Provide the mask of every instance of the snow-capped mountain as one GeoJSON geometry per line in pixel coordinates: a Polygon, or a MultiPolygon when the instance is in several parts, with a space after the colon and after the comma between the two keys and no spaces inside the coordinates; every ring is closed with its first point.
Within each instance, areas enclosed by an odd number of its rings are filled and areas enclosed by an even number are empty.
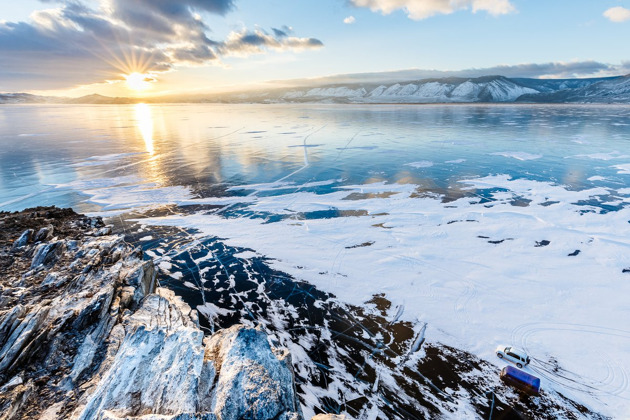
{"type": "Polygon", "coordinates": [[[630,76],[582,79],[540,79],[508,78],[501,76],[488,76],[476,78],[448,78],[376,84],[353,84],[284,89],[270,92],[248,94],[238,99],[253,102],[281,103],[302,102],[331,103],[497,103],[520,102],[551,103],[630,103],[630,76]]]}
{"type": "Polygon", "coordinates": [[[536,94],[540,91],[520,85],[502,76],[491,76],[472,79],[456,78],[423,80],[414,82],[396,83],[387,85],[383,84],[376,86],[339,86],[321,87],[304,90],[290,90],[281,95],[279,99],[286,101],[324,101],[328,99],[344,99],[348,102],[365,103],[416,103],[455,102],[511,102],[525,94],[536,94]]]}

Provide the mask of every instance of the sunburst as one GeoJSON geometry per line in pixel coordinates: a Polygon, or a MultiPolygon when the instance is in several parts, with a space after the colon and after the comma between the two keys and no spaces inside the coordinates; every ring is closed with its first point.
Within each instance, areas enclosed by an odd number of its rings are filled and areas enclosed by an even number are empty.
{"type": "Polygon", "coordinates": [[[127,87],[132,90],[137,91],[143,91],[148,89],[151,87],[151,83],[155,80],[153,77],[147,74],[137,73],[139,72],[134,72],[124,76],[126,80],[127,87]]]}

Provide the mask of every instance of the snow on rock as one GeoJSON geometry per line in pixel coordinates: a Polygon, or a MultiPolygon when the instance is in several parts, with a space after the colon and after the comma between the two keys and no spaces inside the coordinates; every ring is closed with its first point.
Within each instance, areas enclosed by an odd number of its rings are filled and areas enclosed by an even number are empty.
{"type": "Polygon", "coordinates": [[[215,361],[218,373],[217,384],[212,403],[214,413],[222,420],[237,420],[243,418],[297,420],[302,418],[300,406],[294,386],[291,359],[288,352],[270,348],[266,334],[260,330],[237,325],[217,333],[206,341],[206,357],[215,361]]]}
{"type": "Polygon", "coordinates": [[[382,85],[380,86],[379,86],[370,92],[369,95],[371,97],[381,96],[383,93],[387,88],[387,86],[382,85]]]}
{"type": "Polygon", "coordinates": [[[453,90],[453,85],[436,82],[427,82],[429,83],[422,84],[419,88],[415,93],[415,96],[423,98],[446,98],[448,93],[453,90]]]}
{"type": "Polygon", "coordinates": [[[147,297],[138,311],[128,318],[124,323],[126,335],[109,370],[100,381],[97,388],[90,398],[79,418],[83,420],[98,418],[99,414],[107,410],[110,414],[125,418],[147,413],[176,415],[181,413],[196,412],[203,395],[198,395],[197,389],[208,389],[214,378],[214,369],[211,361],[204,361],[203,334],[190,317],[191,310],[171,293],[161,289],[157,293],[147,297]]]}
{"type": "Polygon", "coordinates": [[[288,352],[271,349],[265,333],[260,330],[237,325],[205,339],[191,316],[194,312],[170,291],[160,288],[157,294],[149,295],[139,310],[125,321],[126,336],[111,366],[88,401],[79,419],[196,419],[238,419],[242,418],[300,420],[302,416],[294,387],[294,378],[288,352]]]}
{"type": "Polygon", "coordinates": [[[366,90],[362,88],[357,89],[353,89],[346,87],[341,86],[341,87],[318,88],[314,88],[308,91],[304,96],[309,97],[323,96],[326,97],[346,97],[363,96],[367,94],[366,90]]]}
{"type": "Polygon", "coordinates": [[[3,228],[0,232],[0,310],[0,419],[162,419],[232,419],[247,418],[297,420],[303,419],[293,383],[294,377],[288,352],[271,348],[264,332],[238,325],[206,339],[199,326],[197,310],[193,310],[170,290],[156,288],[156,272],[153,261],[144,261],[142,252],[133,248],[96,218],[88,218],[63,209],[38,209],[0,216],[3,228]],[[41,243],[33,241],[34,224],[53,223],[57,237],[49,243],[47,234],[41,243]]]}

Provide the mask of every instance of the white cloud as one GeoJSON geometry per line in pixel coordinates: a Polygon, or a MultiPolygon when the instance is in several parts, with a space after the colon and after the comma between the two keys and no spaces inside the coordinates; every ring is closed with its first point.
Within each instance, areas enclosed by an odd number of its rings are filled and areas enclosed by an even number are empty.
{"type": "Polygon", "coordinates": [[[471,9],[473,13],[483,11],[496,16],[511,13],[517,10],[509,0],[350,0],[352,4],[358,7],[365,7],[377,12],[384,14],[388,14],[398,10],[403,10],[411,19],[418,20],[424,19],[439,14],[450,14],[457,11],[471,9]]]}
{"type": "Polygon", "coordinates": [[[356,20],[354,16],[348,16],[342,21],[346,24],[353,24],[356,20]]]}
{"type": "Polygon", "coordinates": [[[605,11],[603,15],[611,21],[619,23],[630,20],[630,10],[620,6],[614,7],[605,11]]]}

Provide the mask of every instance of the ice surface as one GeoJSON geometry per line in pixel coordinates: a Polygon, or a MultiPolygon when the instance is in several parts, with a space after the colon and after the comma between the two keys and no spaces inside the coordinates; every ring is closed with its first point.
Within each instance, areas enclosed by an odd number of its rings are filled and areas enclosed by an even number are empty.
{"type": "MultiPolygon", "coordinates": [[[[482,190],[504,189],[510,193],[492,193],[493,201],[484,205],[466,197],[446,204],[435,198],[413,197],[414,186],[378,184],[347,186],[339,191],[319,195],[301,192],[261,198],[246,204],[253,210],[279,214],[289,214],[326,208],[367,211],[368,216],[305,220],[287,219],[273,223],[247,218],[226,219],[219,216],[204,214],[143,219],[143,223],[195,228],[203,234],[221,237],[231,246],[251,248],[272,259],[272,267],[307,281],[345,301],[360,305],[378,293],[384,293],[392,302],[405,305],[403,319],[427,321],[431,327],[430,338],[455,344],[493,361],[493,348],[506,340],[525,349],[533,357],[544,361],[553,356],[569,371],[598,389],[596,396],[608,406],[589,400],[598,410],[617,412],[625,407],[625,401],[614,397],[629,394],[625,379],[629,369],[621,363],[630,351],[630,332],[625,329],[630,310],[626,302],[630,286],[621,270],[630,264],[628,256],[630,208],[603,214],[596,211],[584,213],[576,203],[610,193],[605,187],[574,191],[560,185],[499,175],[462,181],[464,188],[482,190]],[[398,192],[387,198],[343,200],[348,194],[367,192],[398,192]],[[532,201],[525,208],[511,205],[513,195],[532,201]],[[550,241],[547,247],[535,246],[542,240],[550,241]],[[353,247],[366,242],[373,243],[368,247],[353,247]],[[374,228],[376,224],[387,225],[389,229],[374,228]],[[576,249],[581,251],[577,257],[569,257],[576,249]]],[[[543,378],[543,387],[555,387],[581,400],[590,388],[573,389],[567,381],[543,378]]]]}
{"type": "Polygon", "coordinates": [[[114,154],[102,155],[93,156],[88,158],[83,161],[75,163],[69,166],[75,167],[96,166],[111,164],[121,160],[125,158],[138,155],[141,155],[145,152],[137,152],[135,153],[118,153],[114,154]]]}
{"type": "Polygon", "coordinates": [[[615,165],[614,168],[618,169],[618,173],[621,174],[630,174],[630,164],[623,164],[619,165],[615,165]]]}
{"type": "Polygon", "coordinates": [[[530,160],[538,159],[542,157],[542,155],[537,154],[533,154],[525,152],[495,152],[497,153],[492,153],[492,155],[505,157],[512,158],[523,161],[530,160]]]}
{"type": "Polygon", "coordinates": [[[586,158],[606,161],[610,160],[619,159],[626,159],[630,158],[629,155],[622,154],[617,151],[612,151],[614,152],[600,153],[584,154],[580,155],[570,156],[568,157],[579,158],[586,158]]]}
{"type": "MultiPolygon", "coordinates": [[[[191,228],[233,246],[252,250],[233,255],[241,260],[267,258],[272,267],[335,295],[340,301],[361,305],[380,292],[393,303],[390,318],[428,324],[425,338],[471,351],[500,365],[492,352],[497,344],[507,342],[525,348],[533,357],[546,363],[552,356],[568,374],[565,378],[544,373],[543,388],[554,388],[599,411],[618,416],[630,412],[628,380],[630,352],[629,307],[630,270],[630,165],[625,152],[630,136],[626,124],[630,119],[628,107],[464,106],[313,106],[309,107],[184,105],[164,107],[151,105],[153,136],[143,135],[132,107],[55,108],[53,115],[29,113],[28,106],[11,116],[17,124],[0,128],[0,206],[6,211],[42,204],[56,204],[126,220],[130,216],[147,226],[138,237],[148,247],[160,235],[158,226],[175,226],[177,232],[191,228]],[[56,135],[28,138],[36,143],[25,156],[17,139],[24,126],[44,126],[56,135]],[[96,135],[91,121],[104,121],[96,135]]],[[[455,86],[405,84],[391,90],[392,95],[442,95],[452,91],[455,86]]],[[[162,270],[177,279],[184,277],[158,249],[153,249],[162,270]]],[[[380,102],[388,85],[364,95],[380,102]]],[[[205,302],[197,308],[209,318],[218,310],[205,302]]],[[[532,365],[530,373],[544,372],[540,365],[532,365]]],[[[349,94],[340,90],[326,94],[349,94]]]]}
{"type": "Polygon", "coordinates": [[[429,161],[416,161],[418,162],[413,162],[405,164],[406,166],[410,166],[414,168],[426,168],[431,167],[433,166],[433,162],[429,161]]]}

